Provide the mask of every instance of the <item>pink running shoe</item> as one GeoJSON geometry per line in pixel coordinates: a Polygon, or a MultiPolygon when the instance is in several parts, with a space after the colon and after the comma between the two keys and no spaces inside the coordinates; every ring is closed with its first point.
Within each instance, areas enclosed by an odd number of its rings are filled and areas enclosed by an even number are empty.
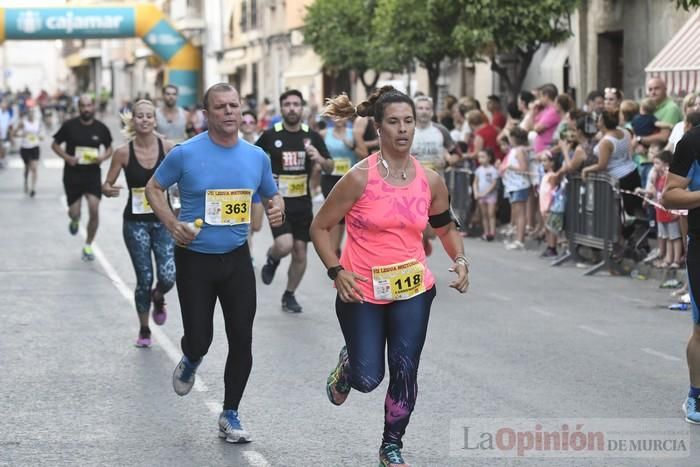
{"type": "Polygon", "coordinates": [[[152,345],[152,341],[150,335],[146,336],[141,334],[139,334],[135,344],[136,347],[144,348],[148,348],[152,345]]]}
{"type": "Polygon", "coordinates": [[[162,325],[166,322],[167,316],[167,310],[165,304],[164,297],[162,296],[158,299],[156,299],[156,289],[152,289],[151,295],[153,306],[153,318],[154,322],[158,325],[162,325]]]}

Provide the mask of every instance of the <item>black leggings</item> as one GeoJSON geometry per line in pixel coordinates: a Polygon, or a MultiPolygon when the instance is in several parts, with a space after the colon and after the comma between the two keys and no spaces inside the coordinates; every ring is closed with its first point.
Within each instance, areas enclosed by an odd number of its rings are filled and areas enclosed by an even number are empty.
{"type": "Polygon", "coordinates": [[[176,280],[182,316],[184,335],[181,341],[182,352],[192,361],[197,361],[207,353],[213,337],[213,315],[217,297],[222,307],[229,350],[224,375],[225,387],[224,410],[233,409],[237,411],[252,367],[252,328],[256,310],[256,284],[247,243],[226,254],[202,254],[179,247],[175,247],[176,280]]]}
{"type": "Polygon", "coordinates": [[[398,301],[383,305],[368,303],[345,303],[336,297],[336,311],[347,346],[350,368],[350,383],[353,388],[361,392],[370,392],[382,382],[385,370],[384,349],[388,346],[388,360],[390,380],[385,402],[385,424],[382,442],[402,445],[401,440],[415,405],[417,394],[417,374],[420,356],[426,336],[431,304],[436,294],[436,290],[433,286],[430,290],[408,300],[398,301]]]}

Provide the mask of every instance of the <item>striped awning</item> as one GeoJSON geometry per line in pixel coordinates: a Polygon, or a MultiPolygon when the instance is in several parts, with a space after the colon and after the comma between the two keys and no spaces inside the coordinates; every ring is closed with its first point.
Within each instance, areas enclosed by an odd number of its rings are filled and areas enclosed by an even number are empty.
{"type": "Polygon", "coordinates": [[[661,77],[666,83],[669,94],[682,95],[700,90],[700,10],[693,15],[649,64],[645,69],[648,79],[655,77],[661,77]]]}

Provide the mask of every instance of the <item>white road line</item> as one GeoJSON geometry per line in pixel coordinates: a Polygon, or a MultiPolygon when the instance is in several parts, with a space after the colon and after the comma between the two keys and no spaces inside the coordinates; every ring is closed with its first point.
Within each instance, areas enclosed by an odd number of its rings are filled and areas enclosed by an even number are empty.
{"type": "MultiPolygon", "coordinates": [[[[49,169],[62,169],[65,164],[63,160],[57,157],[52,157],[45,159],[40,159],[41,164],[44,168],[49,169]]],[[[7,159],[7,168],[12,169],[24,169],[24,162],[19,158],[12,157],[7,159]]]]}
{"type": "Polygon", "coordinates": [[[530,310],[535,313],[539,314],[546,317],[553,317],[556,315],[555,314],[538,308],[532,307],[531,306],[530,310]]]}
{"type": "Polygon", "coordinates": [[[488,292],[487,295],[495,299],[507,302],[509,302],[513,300],[509,297],[498,293],[488,292]]]}
{"type": "MultiPolygon", "coordinates": [[[[115,287],[130,304],[133,304],[133,291],[127,286],[107,259],[98,245],[94,241],[92,247],[96,258],[115,287]]],[[[181,357],[181,353],[173,343],[155,323],[151,319],[151,332],[152,336],[160,345],[173,363],[176,365],[180,362],[181,357]]],[[[208,388],[202,380],[201,376],[197,376],[194,385],[194,389],[199,392],[207,392],[208,388]]],[[[88,237],[85,230],[81,225],[80,233],[83,238],[88,237]]]]}
{"type": "MultiPolygon", "coordinates": [[[[97,244],[93,242],[92,247],[96,258],[115,287],[126,300],[131,304],[133,299],[133,293],[121,278],[101,250],[97,244]]],[[[160,345],[171,360],[176,364],[180,362],[181,354],[169,338],[151,321],[151,331],[154,338],[160,345]]],[[[243,456],[251,467],[271,467],[263,455],[256,451],[243,451],[243,456]]],[[[218,415],[220,413],[221,407],[220,403],[208,401],[205,404],[211,413],[218,415]]],[[[196,377],[194,389],[200,392],[207,392],[208,388],[202,380],[200,376],[196,377]]],[[[87,233],[81,225],[80,233],[83,238],[87,238],[87,233]]],[[[65,206],[65,196],[61,196],[61,203],[65,206]]]]}
{"type": "Polygon", "coordinates": [[[678,362],[682,361],[682,359],[678,357],[671,355],[649,348],[642,348],[641,350],[647,354],[662,358],[669,361],[678,361],[678,362]]]}
{"type": "Polygon", "coordinates": [[[609,334],[603,331],[584,325],[579,325],[578,328],[585,331],[595,335],[601,336],[605,337],[610,335],[609,334]]]}
{"type": "Polygon", "coordinates": [[[270,467],[270,465],[264,457],[259,453],[255,451],[242,451],[242,453],[248,463],[253,467],[270,467]]]}
{"type": "Polygon", "coordinates": [[[61,159],[57,157],[53,157],[55,158],[51,158],[43,159],[43,166],[48,169],[63,169],[65,162],[61,159]]]}
{"type": "Polygon", "coordinates": [[[213,402],[209,401],[205,403],[207,407],[210,411],[211,412],[216,415],[219,415],[222,409],[221,403],[213,402]]]}
{"type": "Polygon", "coordinates": [[[7,168],[12,169],[20,169],[24,168],[24,163],[21,159],[15,158],[8,158],[7,163],[7,168]]]}

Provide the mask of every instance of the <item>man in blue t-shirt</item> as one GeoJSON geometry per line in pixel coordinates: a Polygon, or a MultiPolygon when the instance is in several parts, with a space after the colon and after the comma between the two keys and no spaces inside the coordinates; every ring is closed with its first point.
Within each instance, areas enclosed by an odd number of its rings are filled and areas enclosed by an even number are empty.
{"type": "Polygon", "coordinates": [[[252,366],[252,327],[256,309],[255,280],[247,240],[253,196],[259,193],[267,201],[267,213],[271,227],[284,223],[284,204],[272,175],[270,160],[262,150],[237,137],[241,115],[238,92],[230,85],[222,82],[208,89],[203,98],[209,129],[175,147],[163,161],[146,187],[146,196],[153,210],[170,232],[178,245],[175,250],[176,280],[184,330],[181,346],[184,354],[173,375],[173,388],[181,396],[188,394],[194,383],[196,369],[209,349],[213,335],[213,314],[217,297],[222,307],[229,349],[225,372],[225,395],[222,413],[219,418],[219,436],[232,443],[250,442],[250,435],[241,426],[238,409],[252,366]],[[178,220],[169,208],[164,192],[173,183],[178,183],[182,205],[178,220]]]}

